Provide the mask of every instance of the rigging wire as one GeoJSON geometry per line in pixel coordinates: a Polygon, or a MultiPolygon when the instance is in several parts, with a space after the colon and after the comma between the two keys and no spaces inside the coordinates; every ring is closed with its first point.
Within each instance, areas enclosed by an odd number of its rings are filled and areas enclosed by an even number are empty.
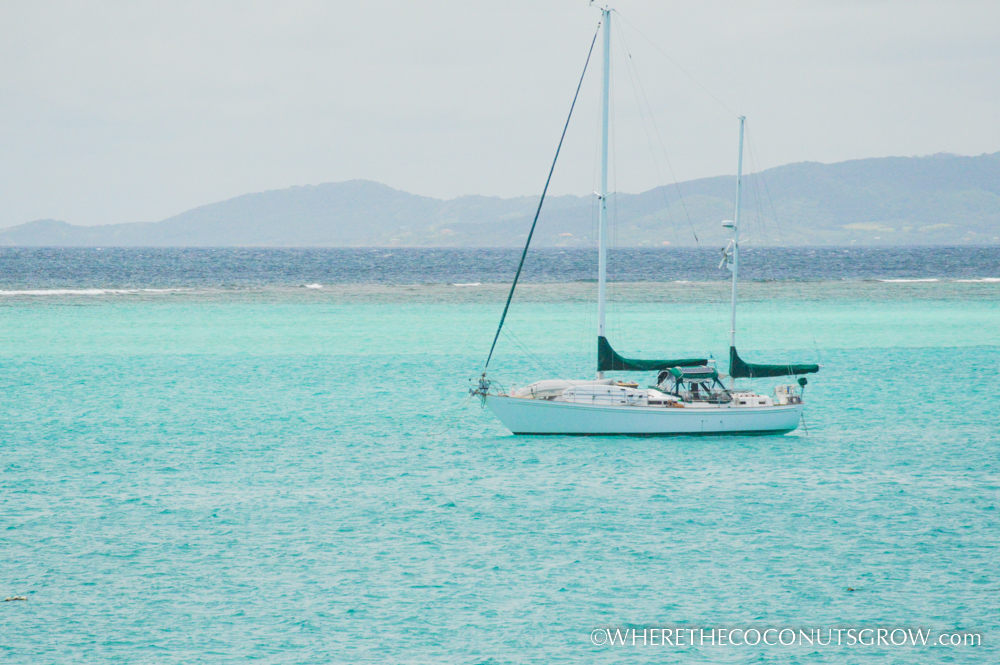
{"type": "Polygon", "coordinates": [[[528,346],[508,327],[503,332],[504,336],[519,349],[531,358],[540,368],[558,377],[559,373],[545,362],[538,356],[532,352],[528,346]]]}
{"type": "MultiPolygon", "coordinates": [[[[758,166],[755,180],[759,179],[760,184],[764,186],[764,194],[771,211],[771,218],[777,231],[778,237],[783,239],[785,235],[782,231],[778,218],[778,213],[774,206],[774,200],[767,185],[767,179],[764,175],[763,169],[758,166]]],[[[816,336],[813,331],[811,318],[806,316],[806,326],[813,343],[813,349],[816,354],[817,360],[821,360],[822,356],[819,350],[819,346],[816,342],[816,336]]],[[[755,160],[759,158],[756,145],[754,144],[752,135],[747,131],[747,140],[749,144],[751,156],[755,160]]],[[[773,292],[777,281],[772,277],[772,283],[769,288],[773,292]]],[[[766,219],[767,215],[761,202],[762,217],[766,219]]],[[[774,318],[773,307],[774,307],[772,298],[772,319],[774,318]]],[[[768,268],[771,267],[769,263],[768,268]]]]}
{"type": "Polygon", "coordinates": [[[607,253],[606,298],[608,318],[611,322],[606,321],[605,336],[614,339],[620,339],[622,330],[621,291],[618,285],[619,269],[621,265],[619,247],[618,187],[617,182],[618,171],[617,158],[617,116],[618,112],[616,88],[617,80],[614,69],[609,70],[609,141],[611,186],[607,195],[611,202],[610,209],[606,217],[608,242],[607,253]]]}
{"type": "MultiPolygon", "coordinates": [[[[761,286],[762,296],[769,308],[772,338],[776,333],[773,297],[774,274],[770,254],[771,247],[766,226],[765,218],[762,214],[763,205],[759,184],[759,180],[756,176],[759,169],[753,147],[748,140],[746,154],[749,165],[748,173],[745,179],[748,184],[747,191],[748,204],[752,201],[754,206],[747,205],[746,221],[748,226],[747,240],[755,238],[762,250],[760,257],[765,275],[761,286]]],[[[756,301],[748,297],[745,301],[747,304],[745,318],[747,322],[747,333],[742,337],[748,341],[747,347],[754,349],[756,316],[758,310],[756,301]]]]}
{"type": "Polygon", "coordinates": [[[638,34],[680,71],[691,80],[724,109],[735,118],[740,117],[735,112],[696,78],[681,66],[669,55],[644,34],[622,14],[617,9],[612,10],[638,34]]]}
{"type": "MultiPolygon", "coordinates": [[[[437,437],[446,433],[460,423],[459,419],[454,421],[441,423],[439,426],[426,433],[425,436],[430,437],[437,437]]],[[[438,419],[444,420],[449,416],[465,409],[475,395],[471,393],[462,402],[451,409],[442,413],[438,414],[438,419]]]]}
{"type": "Polygon", "coordinates": [[[483,368],[484,374],[488,367],[494,351],[513,297],[538,220],[566,134],[592,54],[601,25],[599,23],[592,39],[583,70],[575,92],[568,116],[561,135],[554,158],[547,177],[539,202],[513,282],[487,359],[483,368]]]}
{"type": "MultiPolygon", "coordinates": [[[[624,335],[622,323],[623,313],[623,298],[618,279],[619,275],[618,269],[621,257],[618,251],[620,247],[618,207],[617,162],[617,117],[618,107],[616,103],[617,95],[612,95],[611,129],[613,141],[612,148],[613,182],[612,193],[612,219],[613,239],[609,248],[614,250],[615,262],[609,261],[609,265],[614,265],[614,269],[610,277],[609,283],[611,298],[612,323],[611,328],[614,333],[614,339],[621,343],[627,339],[624,335]]],[[[612,68],[611,75],[612,86],[618,81],[612,68]]],[[[617,46],[622,49],[624,42],[619,38],[617,46]]],[[[620,37],[620,28],[617,24],[613,25],[620,37]]],[[[609,250],[609,259],[612,254],[609,250]]]]}
{"type": "MultiPolygon", "coordinates": [[[[601,133],[602,118],[599,112],[595,117],[595,122],[593,134],[593,158],[591,190],[597,193],[599,186],[602,138],[601,133]]],[[[578,337],[578,349],[582,358],[586,358],[585,364],[582,369],[584,373],[589,373],[597,363],[597,349],[592,342],[592,338],[590,335],[578,337]]],[[[590,231],[588,248],[596,248],[599,243],[599,216],[600,198],[596,197],[590,197],[591,203],[590,231]]],[[[585,307],[583,319],[583,330],[592,331],[597,329],[597,314],[595,308],[585,307]]],[[[603,93],[598,85],[596,92],[597,102],[594,108],[600,108],[600,99],[603,93]]],[[[596,302],[596,294],[591,300],[596,302]]],[[[594,283],[596,289],[596,279],[594,283]]]]}
{"type": "MultiPolygon", "coordinates": [[[[581,357],[586,356],[585,372],[589,372],[591,367],[597,366],[597,351],[592,342],[592,338],[588,335],[578,338],[578,349],[581,353],[581,357]]],[[[598,116],[594,138],[594,160],[592,176],[592,191],[597,192],[599,185],[600,158],[601,148],[600,117],[598,116]]],[[[598,247],[594,240],[599,243],[599,224],[598,220],[600,200],[596,197],[590,197],[591,202],[590,233],[588,237],[588,249],[598,247]]],[[[594,308],[586,307],[583,319],[584,330],[591,331],[597,329],[597,314],[594,308]]],[[[596,294],[592,300],[596,301],[596,294]]]]}
{"type": "Polygon", "coordinates": [[[766,180],[762,174],[763,170],[756,147],[750,136],[750,131],[748,127],[747,132],[747,151],[752,173],[749,180],[756,205],[753,212],[756,223],[755,231],[762,250],[761,259],[765,273],[765,278],[761,287],[762,298],[766,303],[766,312],[769,317],[771,337],[785,339],[778,335],[777,315],[775,303],[778,286],[778,280],[775,270],[773,255],[777,247],[771,243],[772,234],[768,227],[768,216],[764,198],[770,203],[775,240],[780,244],[784,236],[774,211],[773,203],[766,189],[766,180]],[[763,183],[765,191],[763,196],[760,189],[763,183]]]}
{"type": "Polygon", "coordinates": [[[625,59],[633,89],[643,122],[643,128],[646,134],[658,180],[661,184],[660,189],[675,238],[679,242],[670,206],[663,183],[663,179],[653,149],[653,144],[646,126],[643,106],[639,99],[640,92],[652,125],[657,137],[675,189],[697,247],[701,246],[677,178],[665,146],[664,140],[655,121],[650,102],[646,94],[623,32],[618,25],[620,43],[626,55],[625,59]]]}
{"type": "MultiPolygon", "coordinates": [[[[697,249],[701,248],[699,239],[667,151],[648,96],[645,91],[639,71],[628,45],[624,31],[616,24],[619,40],[636,104],[639,112],[650,153],[651,160],[659,183],[658,189],[662,197],[675,240],[679,243],[680,241],[657,156],[648,125],[651,125],[656,135],[662,155],[666,163],[675,190],[691,232],[697,249]]],[[[694,311],[699,328],[705,329],[705,320],[697,307],[694,311]]]]}
{"type": "MultiPolygon", "coordinates": [[[[764,191],[774,224],[777,230],[779,237],[783,239],[785,235],[781,228],[775,206],[767,184],[767,180],[759,164],[755,171],[755,182],[758,177],[764,188],[764,191]]],[[[806,327],[813,343],[813,348],[819,364],[822,364],[822,354],[817,343],[811,317],[805,317],[806,327]]],[[[751,155],[751,159],[757,160],[759,157],[751,134],[749,128],[747,130],[747,140],[751,155]]],[[[763,203],[761,203],[761,208],[763,211],[763,203]]]]}
{"type": "MultiPolygon", "coordinates": [[[[657,177],[657,181],[660,185],[659,189],[662,195],[667,216],[675,242],[680,242],[671,208],[663,186],[663,179],[647,124],[645,110],[639,99],[639,94],[637,90],[638,74],[630,52],[625,41],[624,33],[616,23],[619,36],[619,42],[624,54],[630,80],[644,131],[650,151],[651,160],[657,177]]],[[[654,125],[654,129],[658,130],[652,117],[652,112],[649,108],[650,122],[654,125]]],[[[638,86],[641,89],[641,82],[638,86]]],[[[649,106],[647,98],[646,103],[649,106]]]]}

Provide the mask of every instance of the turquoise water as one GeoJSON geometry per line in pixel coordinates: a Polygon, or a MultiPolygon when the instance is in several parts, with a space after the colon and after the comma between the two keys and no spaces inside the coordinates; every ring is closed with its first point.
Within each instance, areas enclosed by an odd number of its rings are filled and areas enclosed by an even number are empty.
{"type": "MultiPolygon", "coordinates": [[[[463,663],[696,662],[997,662],[1000,619],[998,571],[1000,284],[820,284],[748,293],[742,351],[749,361],[792,356],[824,365],[806,390],[808,428],[780,438],[514,438],[465,394],[484,357],[499,315],[494,289],[429,287],[232,291],[6,297],[0,305],[0,354],[3,363],[0,594],[29,600],[0,604],[0,652],[9,662],[459,662],[463,663]],[[590,643],[596,627],[889,627],[981,633],[980,647],[608,647],[590,643]]],[[[511,311],[510,330],[534,357],[503,337],[493,371],[503,383],[588,373],[593,359],[591,285],[530,289],[511,311]]],[[[650,284],[627,291],[612,312],[612,341],[624,352],[726,353],[726,306],[691,286],[650,284]]]]}

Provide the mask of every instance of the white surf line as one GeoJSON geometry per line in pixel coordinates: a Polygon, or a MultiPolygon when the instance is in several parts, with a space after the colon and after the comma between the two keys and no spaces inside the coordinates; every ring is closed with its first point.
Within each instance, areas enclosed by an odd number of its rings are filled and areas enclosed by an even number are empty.
{"type": "Polygon", "coordinates": [[[170,293],[190,291],[194,289],[186,288],[148,289],[106,289],[94,288],[92,289],[36,289],[14,290],[0,290],[0,296],[56,296],[75,295],[86,296],[109,295],[124,295],[144,293],[170,293]]]}

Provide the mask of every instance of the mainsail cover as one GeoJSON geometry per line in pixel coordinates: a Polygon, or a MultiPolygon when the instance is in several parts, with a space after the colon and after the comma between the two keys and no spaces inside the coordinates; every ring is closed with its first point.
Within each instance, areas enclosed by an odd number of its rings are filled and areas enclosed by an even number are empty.
{"type": "Polygon", "coordinates": [[[598,371],[658,371],[668,369],[672,367],[706,365],[708,359],[652,359],[648,360],[624,358],[615,351],[604,336],[598,336],[598,371]]]}
{"type": "Polygon", "coordinates": [[[747,363],[740,358],[735,347],[730,347],[730,376],[737,378],[776,377],[781,376],[805,374],[818,372],[819,366],[815,364],[759,364],[747,363]]]}

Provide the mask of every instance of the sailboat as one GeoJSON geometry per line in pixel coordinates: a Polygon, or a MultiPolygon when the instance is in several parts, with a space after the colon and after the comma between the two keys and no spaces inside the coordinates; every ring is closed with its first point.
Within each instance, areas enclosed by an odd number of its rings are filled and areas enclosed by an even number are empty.
{"type": "MultiPolygon", "coordinates": [[[[740,245],[740,211],[745,117],[740,117],[739,148],[734,219],[722,222],[732,233],[719,268],[726,266],[732,272],[729,376],[722,376],[705,358],[645,359],[624,358],[614,350],[606,336],[605,319],[608,231],[607,197],[608,167],[611,9],[603,7],[601,25],[603,54],[601,120],[601,175],[598,195],[599,215],[597,322],[597,378],[573,381],[556,378],[537,381],[519,389],[504,390],[486,374],[503,327],[566,131],[565,127],[507,300],[489,355],[476,387],[471,390],[512,433],[528,435],[680,435],[707,434],[782,434],[798,428],[804,408],[802,391],[808,381],[802,375],[796,383],[776,386],[772,395],[762,395],[750,389],[736,389],[737,378],[796,376],[819,371],[815,364],[756,364],[743,361],[736,349],[737,293],[740,245]],[[605,372],[656,372],[655,385],[641,389],[637,383],[605,378],[605,372]]],[[[588,65],[597,37],[596,32],[587,59],[588,65]]],[[[577,99],[575,95],[570,111],[570,118],[577,99]]]]}

